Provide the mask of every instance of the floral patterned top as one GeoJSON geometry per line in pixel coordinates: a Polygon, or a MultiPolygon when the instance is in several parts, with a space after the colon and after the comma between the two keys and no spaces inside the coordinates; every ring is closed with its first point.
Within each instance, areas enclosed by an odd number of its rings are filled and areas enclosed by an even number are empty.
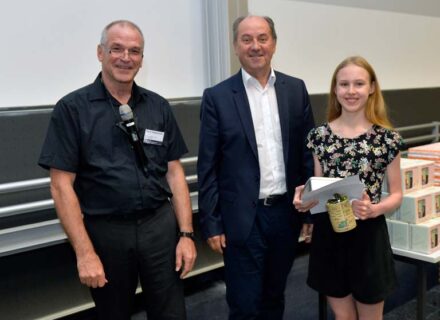
{"type": "Polygon", "coordinates": [[[329,125],[325,124],[310,131],[307,138],[307,147],[312,150],[317,157],[320,163],[324,177],[346,177],[359,174],[361,180],[365,184],[372,203],[376,203],[380,202],[382,185],[385,175],[387,166],[391,163],[403,147],[403,141],[400,135],[395,131],[384,128],[374,124],[368,131],[354,138],[343,138],[333,133],[329,125]]]}

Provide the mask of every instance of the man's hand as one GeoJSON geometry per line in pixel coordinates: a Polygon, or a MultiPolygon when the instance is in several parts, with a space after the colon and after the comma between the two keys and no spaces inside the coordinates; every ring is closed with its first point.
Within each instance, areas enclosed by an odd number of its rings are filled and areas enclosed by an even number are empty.
{"type": "Polygon", "coordinates": [[[99,257],[94,252],[81,257],[77,257],[77,265],[79,276],[81,283],[89,287],[95,288],[102,287],[109,281],[105,278],[105,274],[103,266],[99,257]]]}
{"type": "Polygon", "coordinates": [[[175,270],[178,271],[182,270],[180,276],[182,280],[192,269],[194,265],[197,254],[194,242],[191,238],[181,236],[176,248],[176,266],[175,270]]]}
{"type": "Polygon", "coordinates": [[[223,254],[223,248],[226,248],[226,238],[224,234],[220,234],[222,235],[219,235],[208,238],[207,242],[210,247],[212,250],[221,254],[223,254]]]}

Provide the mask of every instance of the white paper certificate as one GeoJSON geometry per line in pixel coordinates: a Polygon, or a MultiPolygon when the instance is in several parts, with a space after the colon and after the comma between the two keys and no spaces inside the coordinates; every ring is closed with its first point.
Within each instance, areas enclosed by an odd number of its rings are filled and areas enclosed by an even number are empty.
{"type": "Polygon", "coordinates": [[[326,206],[327,200],[334,198],[334,194],[337,193],[348,196],[349,199],[361,199],[363,192],[366,188],[364,184],[360,181],[359,174],[335,181],[335,178],[328,178],[328,183],[326,184],[322,177],[312,177],[307,181],[302,198],[303,201],[317,200],[320,202],[315,206],[309,211],[313,214],[327,211],[326,206]],[[314,190],[310,187],[314,185],[319,185],[321,186],[314,190]],[[316,180],[320,179],[318,184],[316,180]]]}

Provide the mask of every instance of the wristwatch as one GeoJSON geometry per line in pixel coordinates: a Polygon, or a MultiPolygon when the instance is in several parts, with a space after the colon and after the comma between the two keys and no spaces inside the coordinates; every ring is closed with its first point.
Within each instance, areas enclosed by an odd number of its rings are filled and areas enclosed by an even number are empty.
{"type": "Polygon", "coordinates": [[[179,233],[178,231],[178,236],[181,237],[186,237],[192,239],[194,242],[194,232],[192,232],[180,231],[179,233]]]}

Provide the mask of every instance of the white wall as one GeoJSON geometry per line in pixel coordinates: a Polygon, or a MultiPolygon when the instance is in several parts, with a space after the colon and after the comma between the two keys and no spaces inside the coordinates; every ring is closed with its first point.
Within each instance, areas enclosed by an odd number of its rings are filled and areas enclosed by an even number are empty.
{"type": "MultiPolygon", "coordinates": [[[[214,29],[217,22],[205,15],[206,0],[16,0],[2,6],[0,13],[0,38],[2,42],[0,53],[0,107],[29,106],[53,104],[66,93],[92,82],[101,68],[96,56],[96,49],[102,29],[109,22],[116,19],[130,19],[137,23],[144,32],[146,39],[144,65],[136,79],[137,83],[170,98],[200,96],[210,80],[205,37],[214,37],[205,24],[212,24],[214,29]]],[[[423,2],[417,2],[418,13],[433,12],[433,17],[421,15],[393,12],[390,0],[368,2],[370,8],[374,5],[384,10],[375,10],[362,8],[366,3],[362,0],[325,0],[342,6],[321,4],[324,0],[247,0],[250,13],[268,15],[274,18],[279,36],[279,42],[273,64],[277,69],[304,79],[311,93],[324,93],[328,91],[330,77],[336,65],[348,55],[360,54],[366,57],[374,66],[384,89],[396,89],[430,87],[440,87],[440,32],[439,3],[429,0],[430,7],[425,7],[423,2]],[[356,3],[358,7],[347,6],[356,3]]],[[[403,11],[411,12],[410,0],[396,2],[396,9],[401,4],[403,11]]]]}
{"type": "Polygon", "coordinates": [[[249,0],[248,5],[250,13],[270,16],[274,19],[278,35],[277,51],[273,61],[275,68],[288,74],[297,76],[305,80],[310,93],[326,93],[329,88],[331,75],[339,62],[349,55],[362,55],[372,64],[375,69],[383,89],[396,89],[430,87],[440,87],[440,18],[394,12],[311,3],[299,1],[273,0],[269,2],[264,0],[249,0]]]}
{"type": "Polygon", "coordinates": [[[100,69],[100,64],[96,57],[96,47],[99,41],[101,32],[105,25],[115,19],[129,19],[138,24],[143,31],[146,41],[144,64],[136,79],[137,83],[159,93],[168,98],[200,96],[205,86],[204,60],[202,26],[202,0],[14,0],[3,6],[0,12],[1,47],[0,54],[0,107],[29,106],[53,104],[62,96],[93,81],[100,69]]]}

